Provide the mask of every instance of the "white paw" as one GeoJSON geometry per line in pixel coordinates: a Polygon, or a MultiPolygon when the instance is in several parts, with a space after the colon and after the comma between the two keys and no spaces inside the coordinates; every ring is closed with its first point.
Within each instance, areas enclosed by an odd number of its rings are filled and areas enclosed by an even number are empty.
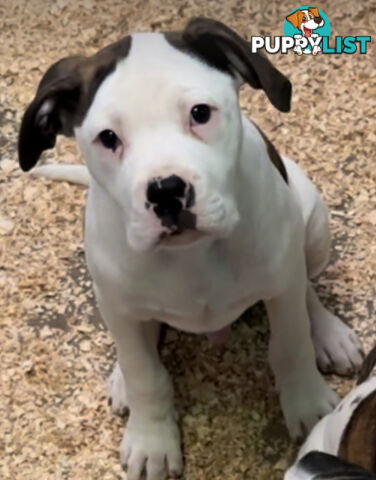
{"type": "Polygon", "coordinates": [[[167,476],[175,478],[182,474],[183,466],[182,456],[180,442],[180,432],[174,415],[170,415],[164,419],[159,419],[156,421],[147,420],[140,418],[133,420],[131,413],[120,447],[121,466],[127,471],[127,480],[164,480],[167,476]]]}
{"type": "Polygon", "coordinates": [[[313,370],[311,374],[308,375],[303,372],[299,372],[295,379],[291,379],[282,386],[280,396],[281,406],[290,436],[295,439],[300,439],[307,435],[320,418],[332,411],[339,401],[339,397],[326,383],[317,370],[313,370]]]}
{"type": "Polygon", "coordinates": [[[124,378],[122,373],[118,362],[116,362],[113,371],[110,376],[108,380],[108,402],[112,413],[123,416],[129,413],[128,401],[124,378]]]}
{"type": "Polygon", "coordinates": [[[356,334],[344,323],[330,312],[326,312],[326,316],[318,322],[314,322],[312,329],[312,336],[315,349],[318,366],[324,372],[333,372],[342,375],[347,375],[352,373],[358,371],[363,361],[363,351],[359,340],[356,334]]]}

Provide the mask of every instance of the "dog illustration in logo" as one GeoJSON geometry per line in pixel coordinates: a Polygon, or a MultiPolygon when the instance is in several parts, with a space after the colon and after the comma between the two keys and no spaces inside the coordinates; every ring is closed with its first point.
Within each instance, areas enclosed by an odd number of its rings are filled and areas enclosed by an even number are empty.
{"type": "MultiPolygon", "coordinates": [[[[294,35],[295,38],[311,37],[316,37],[319,35],[311,32],[318,28],[322,27],[325,23],[323,18],[319,14],[318,8],[309,7],[308,9],[297,10],[293,13],[286,17],[286,20],[290,22],[293,26],[301,31],[301,35],[294,35]]],[[[318,46],[314,46],[311,50],[307,48],[303,52],[301,46],[295,46],[294,51],[300,55],[303,53],[316,55],[322,49],[318,46]]]]}

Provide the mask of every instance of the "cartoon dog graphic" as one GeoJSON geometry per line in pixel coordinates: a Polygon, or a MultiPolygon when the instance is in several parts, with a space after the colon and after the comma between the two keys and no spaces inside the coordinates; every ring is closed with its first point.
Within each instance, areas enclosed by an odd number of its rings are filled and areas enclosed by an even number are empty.
{"type": "MultiPolygon", "coordinates": [[[[286,17],[286,20],[290,22],[293,26],[293,27],[298,29],[302,32],[301,35],[295,35],[294,38],[311,37],[319,36],[314,33],[312,35],[312,31],[323,26],[325,22],[323,18],[319,14],[318,8],[310,7],[307,9],[297,10],[293,13],[286,17]]],[[[306,48],[303,52],[301,46],[296,46],[294,49],[298,55],[302,55],[302,53],[316,55],[322,49],[318,46],[314,46],[312,50],[306,48]]]]}

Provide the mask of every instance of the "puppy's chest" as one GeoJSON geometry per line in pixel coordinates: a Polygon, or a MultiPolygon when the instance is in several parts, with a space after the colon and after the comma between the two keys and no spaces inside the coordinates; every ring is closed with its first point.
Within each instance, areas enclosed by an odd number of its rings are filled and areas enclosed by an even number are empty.
{"type": "Polygon", "coordinates": [[[234,321],[248,307],[260,299],[260,279],[258,275],[258,281],[254,281],[255,276],[251,269],[245,267],[244,262],[237,263],[231,260],[225,252],[219,251],[213,251],[210,255],[175,259],[162,256],[142,268],[131,268],[123,281],[123,298],[135,317],[146,319],[154,318],[167,323],[177,328],[197,333],[217,330],[234,321]]]}

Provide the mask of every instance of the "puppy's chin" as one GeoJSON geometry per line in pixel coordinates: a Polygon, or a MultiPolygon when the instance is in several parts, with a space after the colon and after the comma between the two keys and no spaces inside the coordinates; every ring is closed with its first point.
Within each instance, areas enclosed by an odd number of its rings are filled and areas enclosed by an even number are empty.
{"type": "Polygon", "coordinates": [[[130,247],[136,252],[143,253],[155,250],[166,249],[181,248],[185,247],[186,248],[204,241],[205,239],[209,240],[209,235],[197,230],[190,229],[177,233],[171,233],[161,229],[159,229],[157,236],[154,232],[148,231],[145,229],[141,236],[139,232],[128,230],[127,233],[127,240],[130,247]]]}
{"type": "Polygon", "coordinates": [[[157,244],[157,248],[166,248],[189,247],[198,243],[201,243],[210,236],[198,230],[189,229],[175,234],[171,234],[163,232],[157,244]]]}

